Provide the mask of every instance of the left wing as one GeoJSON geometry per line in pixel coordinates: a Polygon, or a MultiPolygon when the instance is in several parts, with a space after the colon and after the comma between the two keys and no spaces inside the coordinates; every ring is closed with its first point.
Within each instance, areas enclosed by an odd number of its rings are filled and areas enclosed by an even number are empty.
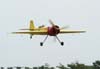
{"type": "Polygon", "coordinates": [[[38,35],[47,35],[48,34],[47,31],[31,31],[27,32],[11,32],[14,34],[25,34],[38,35]]]}
{"type": "Polygon", "coordinates": [[[79,30],[60,30],[60,33],[83,33],[87,31],[79,30]]]}

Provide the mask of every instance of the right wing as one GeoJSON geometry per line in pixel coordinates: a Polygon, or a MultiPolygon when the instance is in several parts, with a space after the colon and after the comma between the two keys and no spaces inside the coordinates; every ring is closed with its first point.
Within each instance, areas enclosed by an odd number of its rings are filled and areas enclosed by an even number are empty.
{"type": "Polygon", "coordinates": [[[85,33],[87,31],[81,30],[60,30],[60,33],[85,33]]]}

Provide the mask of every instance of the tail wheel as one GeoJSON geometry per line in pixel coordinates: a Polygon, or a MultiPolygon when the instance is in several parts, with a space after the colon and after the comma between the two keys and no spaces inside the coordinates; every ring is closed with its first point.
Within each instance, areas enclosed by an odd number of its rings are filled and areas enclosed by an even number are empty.
{"type": "Polygon", "coordinates": [[[34,35],[30,35],[30,39],[32,39],[32,36],[34,35]]]}

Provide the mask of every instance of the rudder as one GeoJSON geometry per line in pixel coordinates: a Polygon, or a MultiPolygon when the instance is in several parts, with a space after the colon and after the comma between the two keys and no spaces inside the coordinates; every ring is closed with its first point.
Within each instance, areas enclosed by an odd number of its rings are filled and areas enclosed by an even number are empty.
{"type": "Polygon", "coordinates": [[[32,20],[30,20],[30,28],[29,26],[30,31],[33,31],[35,27],[34,25],[34,21],[32,20]]]}

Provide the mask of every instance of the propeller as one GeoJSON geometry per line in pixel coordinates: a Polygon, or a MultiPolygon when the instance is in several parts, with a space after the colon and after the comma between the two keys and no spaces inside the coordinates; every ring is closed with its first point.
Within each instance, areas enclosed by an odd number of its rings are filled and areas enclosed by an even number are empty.
{"type": "MultiPolygon", "coordinates": [[[[49,20],[50,24],[56,29],[61,30],[55,26],[57,26],[58,25],[55,25],[53,21],[50,19],[49,20]]],[[[59,27],[60,26],[58,26],[58,27],[59,27]]]]}
{"type": "Polygon", "coordinates": [[[60,30],[65,29],[70,27],[68,26],[64,26],[60,28],[60,30]]]}
{"type": "Polygon", "coordinates": [[[55,37],[53,37],[53,41],[56,42],[57,41],[55,37]]]}
{"type": "MultiPolygon", "coordinates": [[[[60,28],[56,28],[55,26],[56,26],[52,20],[50,19],[49,21],[52,26],[54,26],[54,27],[54,28],[58,29],[60,28]]],[[[61,27],[60,30],[65,29],[70,27],[68,26],[63,26],[65,27],[61,27]]]]}
{"type": "Polygon", "coordinates": [[[53,26],[55,26],[55,25],[51,19],[49,19],[50,24],[53,26]]]}

